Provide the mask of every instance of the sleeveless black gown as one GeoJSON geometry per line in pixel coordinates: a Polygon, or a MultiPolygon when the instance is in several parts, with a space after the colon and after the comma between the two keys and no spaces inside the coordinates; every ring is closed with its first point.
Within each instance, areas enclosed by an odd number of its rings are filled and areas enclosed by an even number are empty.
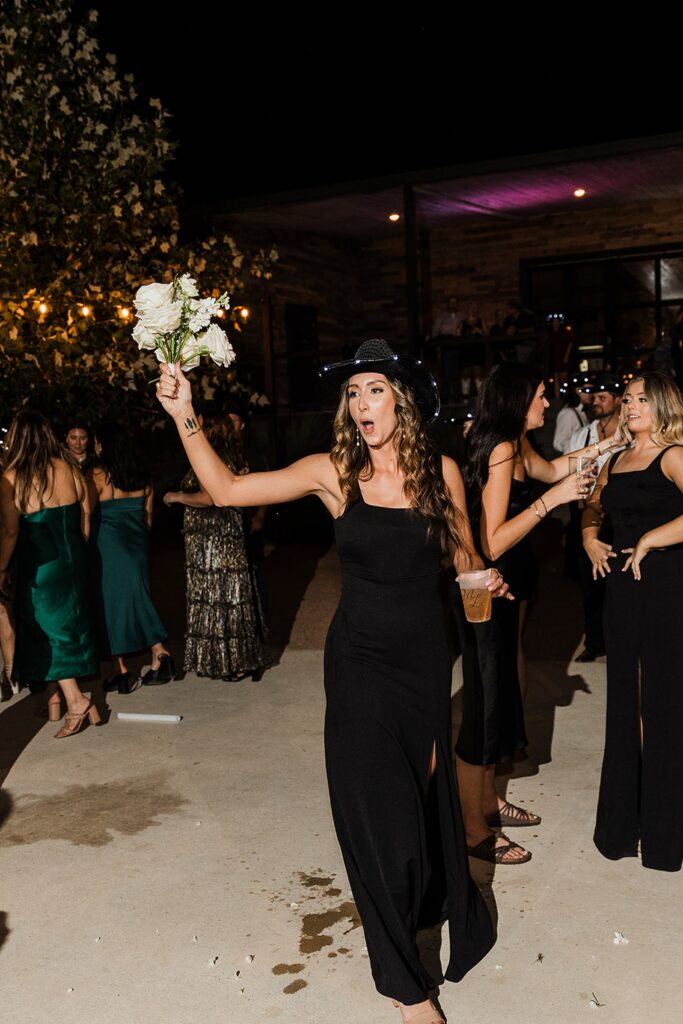
{"type": "Polygon", "coordinates": [[[363,924],[373,976],[379,992],[409,1005],[424,1000],[434,983],[419,961],[415,930],[448,919],[451,957],[444,977],[457,982],[486,954],[493,944],[492,924],[484,902],[471,878],[452,761],[450,718],[451,668],[444,611],[439,590],[441,552],[438,534],[429,538],[427,520],[414,510],[367,505],[360,497],[334,522],[342,573],[342,597],[328,633],[325,651],[325,686],[326,690],[325,751],[332,812],[353,895],[363,924]],[[426,796],[429,767],[434,745],[438,766],[426,796]]]}
{"type": "Polygon", "coordinates": [[[604,623],[607,664],[607,703],[606,736],[594,840],[598,850],[609,859],[636,856],[639,839],[644,867],[676,872],[683,863],[683,760],[679,754],[683,724],[683,544],[648,553],[641,566],[641,581],[635,581],[631,572],[620,572],[628,555],[621,554],[622,548],[633,547],[645,532],[683,515],[683,493],[663,474],[661,463],[665,448],[644,471],[612,472],[621,452],[611,459],[608,481],[600,499],[614,529],[613,547],[619,558],[612,559],[606,587],[604,623]],[[641,755],[640,719],[642,715],[643,743],[641,755]]]}

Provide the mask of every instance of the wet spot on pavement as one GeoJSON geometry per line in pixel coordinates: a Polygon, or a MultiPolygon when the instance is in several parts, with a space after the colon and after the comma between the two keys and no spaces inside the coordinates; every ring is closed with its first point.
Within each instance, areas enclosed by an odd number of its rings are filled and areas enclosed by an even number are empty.
{"type": "Polygon", "coordinates": [[[176,814],[186,805],[187,800],[169,786],[168,773],[155,773],[150,775],[110,781],[102,784],[72,785],[61,792],[47,796],[26,795],[17,799],[12,812],[0,832],[0,847],[26,845],[44,840],[65,840],[75,845],[103,846],[115,839],[115,834],[134,835],[159,824],[160,816],[176,814]]]}
{"type": "Polygon", "coordinates": [[[299,979],[286,986],[282,991],[286,994],[293,994],[308,986],[307,983],[304,979],[299,979]]]}
{"type": "Polygon", "coordinates": [[[289,964],[282,963],[276,965],[272,968],[272,972],[274,975],[295,974],[300,973],[305,967],[305,965],[301,963],[289,964]]]}

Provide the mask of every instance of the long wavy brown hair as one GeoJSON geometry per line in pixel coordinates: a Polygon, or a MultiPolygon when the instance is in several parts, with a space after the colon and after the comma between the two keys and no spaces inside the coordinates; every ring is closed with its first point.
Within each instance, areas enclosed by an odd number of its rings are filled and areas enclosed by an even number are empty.
{"type": "Polygon", "coordinates": [[[5,440],[5,470],[15,470],[15,502],[20,512],[25,512],[28,507],[37,500],[39,510],[43,508],[45,498],[51,494],[54,483],[54,473],[53,460],[58,459],[64,461],[64,452],[50,423],[42,413],[30,410],[23,410],[14,417],[5,440]]]}
{"type": "MultiPolygon", "coordinates": [[[[412,391],[402,382],[387,378],[395,403],[395,410],[398,422],[395,444],[399,468],[405,477],[403,490],[411,508],[428,519],[430,533],[439,530],[444,547],[449,539],[453,542],[458,558],[471,559],[474,554],[466,541],[466,523],[463,514],[452,503],[443,476],[440,456],[435,450],[425,431],[420,412],[415,402],[412,391]]],[[[340,400],[333,426],[335,441],[331,451],[331,459],[338,475],[341,492],[347,504],[360,498],[360,482],[371,479],[373,471],[369,448],[358,432],[349,410],[347,381],[341,387],[340,400]]]]}

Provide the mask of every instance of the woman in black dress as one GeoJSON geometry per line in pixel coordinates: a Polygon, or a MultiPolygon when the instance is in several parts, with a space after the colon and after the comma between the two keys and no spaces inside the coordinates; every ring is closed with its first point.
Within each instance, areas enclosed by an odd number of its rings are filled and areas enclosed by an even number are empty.
{"type": "MultiPolygon", "coordinates": [[[[280,471],[234,476],[204,438],[191,403],[191,386],[177,369],[163,368],[158,393],[164,408],[172,415],[199,482],[217,505],[243,507],[287,501],[316,493],[334,518],[342,572],[342,597],[328,634],[325,653],[326,720],[325,731],[326,764],[334,822],[362,925],[377,989],[400,1005],[403,1020],[418,1024],[435,1024],[442,1019],[427,998],[433,982],[420,962],[415,939],[417,928],[449,919],[451,957],[444,976],[457,982],[486,954],[493,942],[491,920],[470,874],[451,757],[450,718],[451,666],[439,586],[442,540],[447,541],[459,568],[482,565],[472,552],[461,477],[454,463],[432,451],[422,426],[438,413],[439,399],[433,379],[416,360],[396,356],[382,340],[364,343],[351,361],[323,369],[323,375],[341,385],[332,453],[307,457],[280,471]]],[[[497,575],[491,590],[505,591],[497,575]]]]}
{"type": "Polygon", "coordinates": [[[683,761],[679,753],[683,730],[683,414],[680,391],[669,377],[654,371],[631,381],[622,399],[622,419],[634,442],[603,467],[591,504],[584,514],[584,545],[596,575],[607,576],[604,617],[607,664],[607,704],[606,737],[594,840],[599,851],[610,860],[641,854],[643,866],[668,871],[680,870],[683,860],[683,811],[680,795],[683,785],[683,761]],[[603,512],[610,517],[614,533],[612,546],[597,539],[603,512]]]}
{"type": "Polygon", "coordinates": [[[467,462],[464,473],[469,508],[486,564],[497,568],[507,581],[516,602],[497,602],[490,623],[476,626],[479,673],[464,676],[463,719],[456,749],[458,778],[470,855],[501,864],[522,863],[532,856],[519,845],[493,833],[495,828],[539,825],[540,817],[504,801],[495,791],[495,766],[526,746],[523,704],[526,685],[520,638],[527,606],[536,586],[537,566],[527,538],[532,529],[553,509],[588,492],[589,482],[569,472],[569,455],[598,455],[616,443],[613,437],[548,462],[532,446],[526,433],[542,426],[548,405],[542,376],[535,368],[510,361],[496,365],[487,377],[480,392],[476,418],[467,439],[467,462]],[[527,477],[554,485],[533,502],[527,477]]]}

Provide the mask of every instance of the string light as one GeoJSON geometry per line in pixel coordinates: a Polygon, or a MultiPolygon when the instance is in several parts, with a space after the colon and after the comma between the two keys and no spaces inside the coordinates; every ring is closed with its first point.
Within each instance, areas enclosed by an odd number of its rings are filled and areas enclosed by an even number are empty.
{"type": "Polygon", "coordinates": [[[388,217],[388,219],[392,222],[396,222],[400,220],[400,214],[393,212],[388,217]]]}
{"type": "Polygon", "coordinates": [[[221,307],[221,309],[217,310],[216,315],[217,317],[222,318],[225,316],[224,311],[221,307]]]}
{"type": "Polygon", "coordinates": [[[38,308],[40,313],[44,315],[48,312],[48,305],[43,301],[42,300],[39,304],[38,308]]]}
{"type": "Polygon", "coordinates": [[[246,307],[239,307],[239,314],[242,319],[246,321],[250,315],[250,310],[246,307]]]}
{"type": "Polygon", "coordinates": [[[583,198],[586,194],[586,190],[581,187],[574,189],[573,193],[574,197],[579,198],[583,198]]]}
{"type": "Polygon", "coordinates": [[[128,320],[130,316],[130,309],[126,307],[121,307],[119,314],[122,320],[128,320]]]}
{"type": "Polygon", "coordinates": [[[91,308],[87,305],[83,305],[80,311],[82,316],[87,317],[91,314],[91,308]]]}

